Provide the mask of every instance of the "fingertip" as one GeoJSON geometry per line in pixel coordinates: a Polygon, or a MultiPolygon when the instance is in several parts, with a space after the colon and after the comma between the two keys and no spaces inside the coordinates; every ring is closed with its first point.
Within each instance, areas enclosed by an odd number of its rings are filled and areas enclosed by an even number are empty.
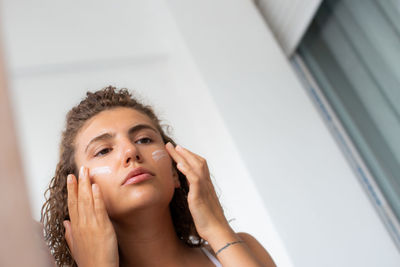
{"type": "Polygon", "coordinates": [[[79,173],[79,179],[78,177],[79,182],[84,182],[85,184],[88,180],[90,183],[89,174],[89,168],[84,166],[81,166],[79,173]]]}
{"type": "Polygon", "coordinates": [[[80,178],[82,178],[84,174],[84,167],[83,164],[80,168],[79,175],[80,178]]]}
{"type": "Polygon", "coordinates": [[[184,165],[185,164],[183,164],[179,162],[178,164],[177,162],[177,168],[182,171],[184,171],[182,172],[186,171],[186,169],[184,165]]]}
{"type": "Polygon", "coordinates": [[[72,174],[68,174],[67,179],[67,183],[70,184],[74,181],[73,180],[72,174]]]}
{"type": "Polygon", "coordinates": [[[92,189],[93,193],[97,195],[99,193],[99,189],[97,184],[93,183],[92,185],[92,189]]]}
{"type": "Polygon", "coordinates": [[[68,228],[69,230],[69,221],[68,220],[64,220],[63,223],[64,227],[66,230],[66,232],[68,228]]]}

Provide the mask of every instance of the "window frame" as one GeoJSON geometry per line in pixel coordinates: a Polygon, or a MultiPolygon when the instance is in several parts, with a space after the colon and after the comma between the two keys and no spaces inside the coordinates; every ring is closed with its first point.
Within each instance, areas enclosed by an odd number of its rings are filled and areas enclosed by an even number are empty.
{"type": "Polygon", "coordinates": [[[400,223],[376,182],[374,177],[363,160],[340,120],[327,100],[322,91],[298,52],[295,52],[290,60],[293,68],[306,91],[335,140],[358,180],[382,221],[384,225],[399,251],[400,251],[400,223]]]}

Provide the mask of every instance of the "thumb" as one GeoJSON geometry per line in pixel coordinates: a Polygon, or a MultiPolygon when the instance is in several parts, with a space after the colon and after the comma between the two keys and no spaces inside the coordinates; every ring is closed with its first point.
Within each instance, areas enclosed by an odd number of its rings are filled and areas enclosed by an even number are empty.
{"type": "Polygon", "coordinates": [[[71,222],[68,220],[64,220],[63,223],[65,230],[65,238],[66,240],[71,253],[72,253],[73,249],[73,242],[71,226],[71,222]]]}

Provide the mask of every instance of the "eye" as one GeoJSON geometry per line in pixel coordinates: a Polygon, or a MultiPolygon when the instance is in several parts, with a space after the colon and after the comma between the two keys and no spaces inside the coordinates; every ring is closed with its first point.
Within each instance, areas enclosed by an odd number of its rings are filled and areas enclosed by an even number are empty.
{"type": "Polygon", "coordinates": [[[145,138],[142,138],[136,141],[137,144],[150,144],[152,141],[152,139],[147,137],[143,137],[145,138]]]}
{"type": "Polygon", "coordinates": [[[95,154],[95,157],[102,156],[106,154],[112,150],[109,148],[105,148],[101,150],[95,154]]]}

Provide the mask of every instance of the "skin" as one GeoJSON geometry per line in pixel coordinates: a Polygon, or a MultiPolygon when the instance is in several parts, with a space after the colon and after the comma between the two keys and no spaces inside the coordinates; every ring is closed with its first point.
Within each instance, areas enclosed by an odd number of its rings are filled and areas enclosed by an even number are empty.
{"type": "Polygon", "coordinates": [[[230,227],[224,215],[211,181],[206,160],[182,147],[164,143],[159,132],[147,116],[131,108],[115,108],[100,113],[88,120],[79,132],[75,140],[75,159],[77,166],[82,166],[78,180],[71,173],[68,177],[68,204],[71,221],[65,221],[66,239],[74,258],[80,267],[99,266],[214,266],[199,248],[188,248],[176,235],[169,210],[169,205],[176,187],[180,186],[176,170],[172,166],[173,161],[177,162],[178,169],[187,177],[189,184],[188,204],[198,232],[201,237],[208,241],[210,251],[216,251],[230,241],[244,240],[244,243],[233,245],[218,254],[218,258],[223,266],[275,266],[270,256],[254,237],[244,233],[235,233],[230,227]],[[138,166],[143,167],[152,173],[148,180],[133,185],[121,185],[128,173],[138,166]],[[111,168],[111,172],[89,176],[89,169],[105,166],[111,168]],[[151,153],[157,150],[166,150],[170,156],[154,160],[151,153]],[[94,142],[90,140],[105,133],[111,133],[112,137],[94,142]],[[146,127],[134,132],[128,130],[137,125],[146,125],[146,127]]]}

